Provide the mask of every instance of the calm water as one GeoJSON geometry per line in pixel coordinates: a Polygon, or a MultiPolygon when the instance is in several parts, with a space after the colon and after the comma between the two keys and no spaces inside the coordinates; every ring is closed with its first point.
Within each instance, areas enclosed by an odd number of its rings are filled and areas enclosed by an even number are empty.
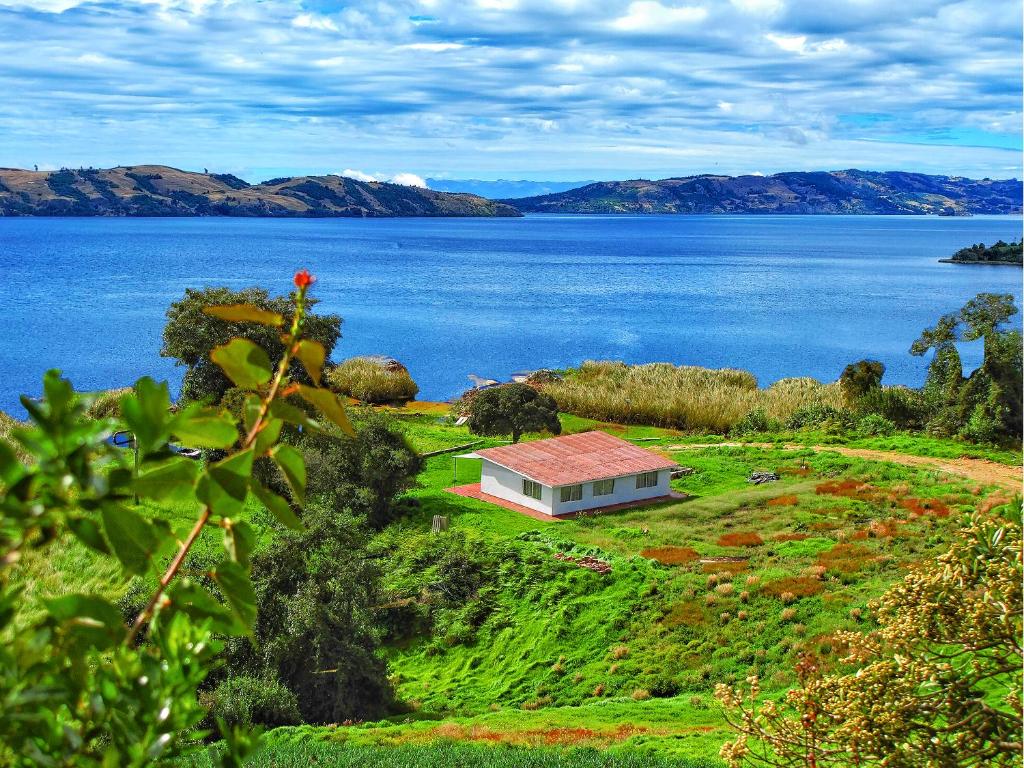
{"type": "MultiPolygon", "coordinates": [[[[126,385],[142,374],[167,379],[177,388],[182,370],[158,355],[165,310],[187,287],[260,285],[284,293],[296,268],[307,267],[319,277],[320,309],[344,316],[343,337],[333,357],[385,353],[404,361],[421,388],[421,399],[448,399],[468,387],[467,373],[502,379],[516,369],[571,366],[589,358],[743,367],[755,372],[762,384],[797,374],[833,380],[846,363],[868,356],[886,362],[888,383],[920,384],[926,363],[906,353],[921,329],[980,291],[1012,292],[1020,303],[1021,271],[1016,268],[939,264],[937,260],[970,243],[1019,237],[1021,218],[820,217],[600,217],[532,216],[522,219],[276,220],[213,219],[0,219],[0,294],[6,323],[0,342],[0,409],[16,411],[18,393],[38,394],[42,372],[59,366],[81,390],[126,385]]],[[[976,350],[967,350],[967,363],[977,362],[976,350]]]]}

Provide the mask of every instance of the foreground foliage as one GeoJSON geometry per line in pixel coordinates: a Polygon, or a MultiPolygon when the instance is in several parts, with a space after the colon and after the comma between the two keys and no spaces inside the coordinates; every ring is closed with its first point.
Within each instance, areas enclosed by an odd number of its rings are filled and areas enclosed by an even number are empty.
{"type": "Polygon", "coordinates": [[[946,554],[915,569],[877,601],[879,629],[868,634],[844,633],[837,639],[848,648],[849,673],[820,675],[816,659],[805,654],[798,665],[801,687],[791,690],[782,702],[769,701],[758,706],[759,684],[755,676],[745,692],[721,685],[717,692],[742,736],[721,753],[731,767],[750,763],[777,766],[882,766],[900,768],[943,766],[1017,766],[1021,757],[1022,623],[1022,544],[1019,502],[1015,502],[1007,518],[975,516],[946,554]]]}
{"type": "MultiPolygon", "coordinates": [[[[315,431],[320,425],[282,398],[298,394],[340,428],[352,432],[343,408],[331,392],[287,379],[292,359],[300,362],[309,381],[319,383],[324,357],[322,344],[303,338],[305,294],[313,279],[303,271],[296,275],[290,322],[276,312],[249,305],[225,305],[206,309],[223,320],[288,330],[279,337],[283,353],[275,368],[266,352],[250,340],[235,337],[210,350],[210,359],[231,383],[248,392],[241,424],[225,411],[194,404],[172,412],[167,386],[143,378],[120,400],[120,412],[134,439],[135,466],[106,440],[115,424],[89,415],[90,399],[82,397],[54,370],[44,377],[44,400],[21,399],[32,423],[9,430],[21,451],[20,457],[6,440],[0,442],[0,625],[5,641],[0,657],[0,760],[27,765],[143,766],[194,750],[205,733],[196,728],[207,713],[195,695],[211,669],[221,644],[214,636],[252,636],[257,604],[249,573],[255,538],[251,525],[240,517],[251,492],[287,527],[302,527],[289,501],[253,478],[253,461],[264,456],[278,467],[295,502],[304,500],[305,469],[300,452],[277,441],[286,421],[315,431]],[[69,593],[46,600],[44,618],[25,622],[15,574],[24,555],[49,549],[63,535],[71,535],[97,556],[118,561],[125,575],[162,574],[154,590],[128,625],[114,603],[97,594],[69,593]],[[179,537],[162,518],[147,519],[129,504],[133,498],[191,504],[196,511],[192,527],[179,537]],[[198,580],[181,576],[181,569],[195,544],[211,527],[221,530],[224,552],[198,580]],[[169,450],[170,441],[228,453],[225,458],[204,467],[169,450]]],[[[256,747],[256,734],[220,725],[228,749],[218,753],[218,762],[235,766],[256,747]]]]}

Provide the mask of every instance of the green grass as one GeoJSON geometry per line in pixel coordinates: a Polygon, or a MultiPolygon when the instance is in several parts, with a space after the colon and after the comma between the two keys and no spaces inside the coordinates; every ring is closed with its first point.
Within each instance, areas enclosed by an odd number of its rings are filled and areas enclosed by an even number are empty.
{"type": "MultiPolygon", "coordinates": [[[[642,751],[630,753],[610,753],[590,747],[563,749],[544,747],[486,746],[449,742],[418,745],[377,746],[353,744],[332,739],[310,729],[292,729],[295,735],[290,738],[281,729],[270,736],[266,747],[247,764],[253,768],[308,768],[313,765],[328,768],[709,768],[720,765],[719,761],[687,760],[653,756],[642,751]]],[[[207,768],[215,764],[207,755],[201,755],[178,764],[192,768],[207,768]]]]}

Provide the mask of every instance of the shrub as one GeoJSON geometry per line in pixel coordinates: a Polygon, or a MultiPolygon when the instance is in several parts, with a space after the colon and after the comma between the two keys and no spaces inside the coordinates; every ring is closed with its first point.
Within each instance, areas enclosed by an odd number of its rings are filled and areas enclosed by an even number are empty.
{"type": "Polygon", "coordinates": [[[849,411],[826,404],[813,404],[794,411],[787,420],[785,426],[792,430],[817,429],[824,429],[828,431],[842,431],[850,429],[854,426],[854,415],[849,411]]]}
{"type": "Polygon", "coordinates": [[[748,413],[734,425],[729,430],[730,434],[743,435],[749,434],[768,433],[778,431],[781,426],[780,422],[770,419],[763,409],[758,408],[748,413]]]}
{"type": "Polygon", "coordinates": [[[779,597],[782,603],[787,605],[795,602],[796,598],[796,594],[786,591],[788,592],[782,592],[779,597]]]}
{"type": "Polygon", "coordinates": [[[390,365],[383,361],[367,357],[354,357],[327,371],[326,381],[329,387],[336,392],[369,403],[384,403],[411,400],[420,390],[404,366],[396,363],[390,365]]]}
{"type": "Polygon", "coordinates": [[[740,610],[737,614],[737,619],[741,621],[745,621],[748,617],[748,612],[745,610],[740,610]]]}
{"type": "Polygon", "coordinates": [[[872,390],[880,387],[885,370],[884,364],[875,360],[862,360],[847,366],[840,375],[839,382],[842,390],[848,401],[852,402],[872,390]]]}
{"type": "Polygon", "coordinates": [[[780,617],[783,622],[792,621],[796,616],[796,609],[789,607],[791,608],[786,608],[781,612],[780,617]]]}
{"type": "Polygon", "coordinates": [[[741,602],[745,603],[749,602],[751,594],[749,591],[744,590],[739,594],[739,598],[741,602]]]}
{"type": "Polygon", "coordinates": [[[897,428],[896,424],[892,421],[881,415],[876,413],[872,413],[861,418],[857,425],[857,431],[861,434],[869,436],[886,436],[894,434],[897,428]]]}
{"type": "Polygon", "coordinates": [[[244,726],[259,725],[274,727],[299,724],[301,720],[296,695],[276,680],[242,675],[224,680],[216,688],[212,694],[211,714],[220,719],[228,726],[244,726]]]}
{"type": "Polygon", "coordinates": [[[732,595],[734,591],[734,586],[730,583],[722,583],[715,587],[715,592],[724,597],[727,597],[732,595]]]}
{"type": "Polygon", "coordinates": [[[858,413],[865,415],[873,414],[883,418],[902,429],[915,429],[923,426],[928,412],[925,396],[919,391],[900,386],[882,387],[871,390],[856,401],[856,409],[858,413]]]}
{"type": "Polygon", "coordinates": [[[631,698],[635,701],[640,701],[648,699],[652,696],[649,691],[645,689],[635,689],[631,695],[631,698]]]}
{"type": "Polygon", "coordinates": [[[114,389],[99,392],[91,396],[92,400],[86,410],[86,415],[93,419],[117,419],[121,417],[121,399],[124,395],[133,391],[129,386],[124,388],[114,389]]]}

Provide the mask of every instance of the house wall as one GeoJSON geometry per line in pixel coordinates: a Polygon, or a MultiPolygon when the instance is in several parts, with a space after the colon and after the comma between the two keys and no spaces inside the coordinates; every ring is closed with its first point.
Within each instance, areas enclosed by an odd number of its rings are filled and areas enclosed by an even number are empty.
{"type": "Polygon", "coordinates": [[[560,498],[560,487],[551,489],[554,502],[554,514],[559,515],[594,508],[614,505],[670,495],[670,470],[666,469],[658,471],[658,483],[651,488],[636,489],[635,475],[629,475],[615,479],[615,487],[612,494],[594,497],[593,492],[593,482],[583,482],[582,497],[579,501],[561,503],[560,498]]]}
{"type": "Polygon", "coordinates": [[[552,487],[542,486],[542,500],[537,500],[522,493],[523,479],[522,475],[492,462],[486,459],[482,459],[480,491],[510,501],[546,514],[552,514],[553,494],[552,487]]]}

